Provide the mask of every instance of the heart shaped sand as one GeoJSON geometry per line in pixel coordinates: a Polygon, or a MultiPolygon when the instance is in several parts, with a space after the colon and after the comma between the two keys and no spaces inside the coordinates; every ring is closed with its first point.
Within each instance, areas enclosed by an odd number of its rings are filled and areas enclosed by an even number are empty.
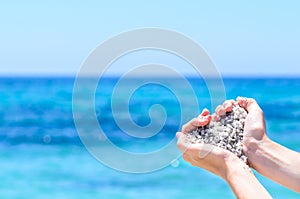
{"type": "Polygon", "coordinates": [[[247,113],[245,109],[237,105],[233,107],[232,112],[228,112],[217,121],[216,122],[212,121],[205,126],[199,127],[195,130],[187,133],[187,140],[192,143],[202,143],[211,144],[225,149],[230,151],[236,155],[244,162],[247,164],[247,157],[243,153],[242,146],[243,148],[243,136],[245,120],[247,113]]]}

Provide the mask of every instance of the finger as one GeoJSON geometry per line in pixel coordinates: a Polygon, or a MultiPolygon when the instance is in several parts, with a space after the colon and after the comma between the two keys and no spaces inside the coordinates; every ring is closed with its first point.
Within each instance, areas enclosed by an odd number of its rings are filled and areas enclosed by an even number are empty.
{"type": "Polygon", "coordinates": [[[210,121],[211,120],[211,116],[209,115],[207,116],[201,116],[197,118],[194,118],[184,125],[183,124],[182,131],[184,133],[186,133],[196,129],[198,127],[207,125],[210,121]]]}
{"type": "Polygon", "coordinates": [[[215,113],[211,116],[211,120],[215,122],[219,120],[219,116],[215,113]]]}
{"type": "Polygon", "coordinates": [[[226,100],[223,104],[223,106],[226,112],[231,112],[234,105],[235,105],[235,101],[233,100],[226,100]]]}
{"type": "Polygon", "coordinates": [[[209,115],[205,116],[202,117],[196,119],[198,120],[193,121],[194,123],[192,124],[198,127],[207,125],[210,121],[211,120],[211,116],[209,115]]]}
{"type": "Polygon", "coordinates": [[[183,151],[183,153],[189,149],[189,148],[192,144],[188,142],[186,137],[184,137],[186,136],[182,134],[180,135],[179,135],[177,143],[177,147],[182,151],[183,151]]]}
{"type": "Polygon", "coordinates": [[[187,123],[182,126],[182,128],[181,132],[185,134],[191,131],[196,129],[197,127],[191,124],[194,123],[191,121],[195,119],[196,118],[193,119],[187,123]]]}
{"type": "Polygon", "coordinates": [[[179,140],[183,138],[182,137],[186,136],[181,132],[177,132],[176,134],[176,138],[179,140]]]}
{"type": "Polygon", "coordinates": [[[248,112],[257,111],[261,111],[261,109],[257,103],[255,99],[251,98],[239,97],[237,99],[237,103],[243,108],[247,110],[248,112]]]}
{"type": "Polygon", "coordinates": [[[210,113],[208,109],[204,108],[202,112],[199,116],[206,116],[210,114],[210,113]]]}
{"type": "Polygon", "coordinates": [[[184,152],[186,149],[186,148],[184,144],[180,138],[179,138],[177,142],[177,148],[182,151],[184,152]]]}
{"type": "Polygon", "coordinates": [[[239,106],[241,106],[241,107],[246,109],[247,103],[247,98],[243,97],[239,97],[241,96],[237,97],[236,101],[239,106]]]}
{"type": "Polygon", "coordinates": [[[260,131],[266,128],[265,120],[264,118],[264,114],[262,110],[255,100],[252,98],[248,98],[240,97],[238,98],[237,99],[237,103],[242,107],[246,109],[248,113],[247,117],[247,121],[248,121],[245,125],[245,126],[251,124],[251,128],[254,129],[260,129],[257,131],[260,131]]]}
{"type": "Polygon", "coordinates": [[[226,112],[225,108],[221,105],[217,106],[217,107],[215,111],[216,114],[220,116],[222,116],[226,114],[226,112]]]}

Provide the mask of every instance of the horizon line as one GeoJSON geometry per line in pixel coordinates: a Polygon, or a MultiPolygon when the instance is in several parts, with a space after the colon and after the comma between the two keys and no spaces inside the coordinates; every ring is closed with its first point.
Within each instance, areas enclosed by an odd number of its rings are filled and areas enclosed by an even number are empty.
{"type": "MultiPolygon", "coordinates": [[[[300,78],[300,74],[281,74],[283,75],[275,74],[269,74],[271,75],[262,74],[220,74],[221,79],[222,78],[259,78],[257,79],[264,78],[284,78],[282,79],[289,78],[300,78]]],[[[77,78],[77,74],[0,74],[0,78],[77,78]]],[[[163,75],[142,75],[138,76],[131,76],[128,78],[178,78],[177,76],[163,75]]],[[[187,78],[200,78],[200,77],[204,78],[205,77],[198,75],[188,74],[184,75],[185,74],[181,75],[187,78]]],[[[102,77],[109,78],[118,78],[122,76],[122,74],[111,74],[109,75],[105,75],[102,77]]],[[[97,76],[93,75],[87,75],[82,78],[98,78],[97,76]]],[[[206,76],[206,78],[219,78],[216,76],[206,76]]]]}

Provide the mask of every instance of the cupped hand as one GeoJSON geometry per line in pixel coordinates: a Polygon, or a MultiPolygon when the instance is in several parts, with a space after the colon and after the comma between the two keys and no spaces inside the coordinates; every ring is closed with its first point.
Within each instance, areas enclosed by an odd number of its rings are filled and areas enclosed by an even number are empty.
{"type": "Polygon", "coordinates": [[[217,121],[220,117],[220,116],[224,115],[228,112],[232,111],[233,106],[238,105],[245,109],[248,113],[245,121],[243,143],[243,150],[246,156],[248,156],[248,160],[252,166],[256,164],[251,159],[252,155],[255,151],[259,144],[260,143],[268,139],[266,132],[266,127],[265,122],[264,115],[262,110],[254,99],[242,97],[237,97],[236,101],[232,100],[227,100],[221,105],[217,107],[213,115],[208,115],[210,114],[208,110],[204,109],[202,113],[198,117],[193,119],[183,126],[182,131],[184,133],[186,133],[197,128],[198,127],[203,126],[207,124],[211,121],[217,121]]]}
{"type": "Polygon", "coordinates": [[[266,139],[266,126],[264,116],[264,114],[262,110],[254,99],[250,98],[240,97],[238,97],[236,101],[237,104],[243,108],[248,112],[245,123],[244,130],[244,145],[246,145],[246,147],[248,147],[247,145],[251,144],[251,142],[256,141],[262,141],[265,137],[266,139]]]}
{"type": "Polygon", "coordinates": [[[182,156],[184,160],[188,162],[192,165],[205,169],[219,176],[224,179],[226,179],[227,172],[230,162],[237,161],[241,161],[234,154],[225,149],[208,144],[200,143],[196,144],[192,144],[187,141],[185,135],[181,132],[177,132],[176,136],[178,140],[177,144],[178,148],[182,151],[182,156]]]}
{"type": "Polygon", "coordinates": [[[200,143],[196,144],[192,144],[187,141],[186,137],[186,133],[195,129],[200,126],[204,126],[210,122],[211,118],[209,111],[205,108],[198,117],[193,119],[186,124],[182,128],[182,132],[177,132],[176,136],[178,140],[177,144],[178,148],[182,151],[182,156],[184,160],[188,162],[192,165],[205,169],[225,179],[228,163],[234,159],[240,161],[234,154],[222,148],[217,147],[209,144],[200,143]]]}
{"type": "Polygon", "coordinates": [[[227,112],[231,111],[234,105],[238,105],[243,108],[248,112],[245,122],[244,130],[243,143],[243,150],[245,154],[248,158],[248,160],[251,165],[255,165],[255,162],[252,161],[252,157],[253,157],[251,153],[254,153],[259,144],[260,143],[268,139],[266,135],[266,126],[263,112],[262,110],[254,99],[250,98],[240,97],[238,97],[235,103],[233,100],[225,101],[223,105],[216,108],[216,116],[214,117],[219,117],[219,116],[224,114],[227,112]]]}

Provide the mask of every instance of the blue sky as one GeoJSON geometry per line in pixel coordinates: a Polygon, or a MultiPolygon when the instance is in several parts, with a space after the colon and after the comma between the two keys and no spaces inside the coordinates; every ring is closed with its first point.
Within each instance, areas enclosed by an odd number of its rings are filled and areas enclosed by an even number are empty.
{"type": "Polygon", "coordinates": [[[93,49],[103,41],[121,32],[138,28],[149,27],[156,27],[169,29],[177,31],[193,39],[203,47],[215,63],[219,71],[224,75],[247,76],[252,75],[283,76],[295,75],[300,77],[300,1],[295,0],[279,1],[184,1],[94,1],[90,0],[84,1],[62,1],[54,0],[36,1],[32,0],[24,1],[1,1],[0,12],[0,57],[0,75],[73,75],[77,73],[82,63],[93,49]]]}

